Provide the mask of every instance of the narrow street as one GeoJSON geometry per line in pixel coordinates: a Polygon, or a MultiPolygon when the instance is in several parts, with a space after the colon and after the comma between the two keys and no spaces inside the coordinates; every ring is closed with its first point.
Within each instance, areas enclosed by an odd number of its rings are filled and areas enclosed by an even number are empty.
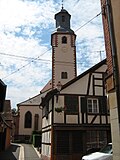
{"type": "MultiPolygon", "coordinates": [[[[24,160],[39,160],[42,158],[40,158],[31,144],[22,144],[22,145],[24,148],[24,160]]],[[[19,159],[21,160],[20,157],[19,159]]]]}

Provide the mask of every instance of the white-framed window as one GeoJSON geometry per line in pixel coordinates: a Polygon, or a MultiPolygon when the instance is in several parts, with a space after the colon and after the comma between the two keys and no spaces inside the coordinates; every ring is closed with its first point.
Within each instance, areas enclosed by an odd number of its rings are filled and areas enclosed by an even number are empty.
{"type": "Polygon", "coordinates": [[[87,99],[87,109],[88,113],[99,113],[99,106],[98,99],[87,99]]]}

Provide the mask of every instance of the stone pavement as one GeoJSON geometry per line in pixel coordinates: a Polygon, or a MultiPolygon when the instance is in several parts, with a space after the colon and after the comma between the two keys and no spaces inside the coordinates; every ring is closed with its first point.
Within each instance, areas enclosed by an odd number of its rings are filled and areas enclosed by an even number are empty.
{"type": "Polygon", "coordinates": [[[36,148],[35,148],[30,144],[20,144],[12,143],[10,147],[5,151],[4,152],[0,152],[0,160],[42,160],[40,157],[40,155],[36,148]]]}
{"type": "Polygon", "coordinates": [[[37,150],[30,144],[22,144],[22,146],[24,149],[24,159],[20,159],[20,158],[19,156],[19,160],[41,160],[40,155],[41,154],[38,154],[37,150]]]}

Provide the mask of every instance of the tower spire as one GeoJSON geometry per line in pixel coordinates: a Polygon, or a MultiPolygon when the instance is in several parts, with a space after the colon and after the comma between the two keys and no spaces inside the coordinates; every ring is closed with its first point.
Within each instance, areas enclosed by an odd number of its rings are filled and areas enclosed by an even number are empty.
{"type": "Polygon", "coordinates": [[[63,0],[62,1],[62,10],[64,8],[63,5],[63,0]]]}

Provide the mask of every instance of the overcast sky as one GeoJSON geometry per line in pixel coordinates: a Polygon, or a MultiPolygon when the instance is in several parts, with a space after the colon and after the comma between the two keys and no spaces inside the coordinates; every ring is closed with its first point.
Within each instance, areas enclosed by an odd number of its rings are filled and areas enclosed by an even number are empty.
{"type": "MultiPolygon", "coordinates": [[[[7,86],[6,99],[10,99],[11,101],[12,108],[15,108],[17,104],[26,100],[38,94],[44,86],[51,78],[51,62],[52,58],[51,45],[51,35],[55,29],[55,24],[54,15],[61,10],[61,6],[62,0],[0,0],[0,78],[7,86]]],[[[102,21],[101,15],[97,15],[101,12],[100,0],[64,0],[64,7],[71,15],[71,27],[75,32],[77,36],[76,42],[77,56],[77,73],[78,75],[84,71],[91,67],[106,57],[105,53],[104,44],[103,32],[102,21]]]]}

